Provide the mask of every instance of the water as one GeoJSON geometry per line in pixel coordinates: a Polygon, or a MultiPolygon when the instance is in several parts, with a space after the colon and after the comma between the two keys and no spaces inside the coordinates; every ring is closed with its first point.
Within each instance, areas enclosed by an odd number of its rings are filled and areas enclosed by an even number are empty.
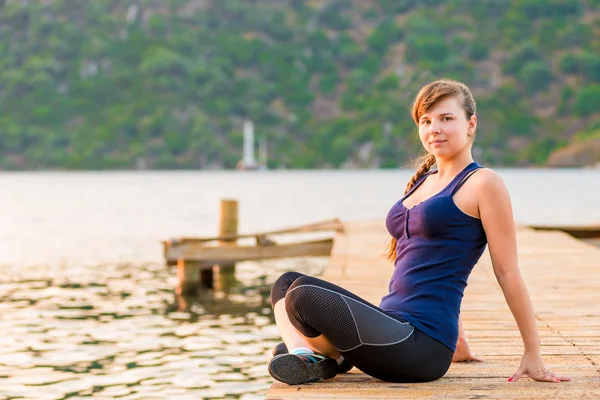
{"type": "MultiPolygon", "coordinates": [[[[318,275],[328,261],[322,258],[239,263],[235,277],[223,277],[215,291],[188,298],[175,296],[176,273],[163,265],[160,240],[181,236],[213,236],[217,231],[220,198],[234,198],[240,200],[240,232],[266,230],[337,217],[347,220],[378,218],[383,220],[388,208],[400,197],[411,170],[394,171],[283,171],[260,173],[211,172],[0,173],[0,331],[0,398],[60,399],[65,398],[262,398],[272,380],[265,369],[271,347],[279,341],[268,303],[269,286],[278,275],[289,268],[318,275]]],[[[510,190],[516,222],[527,224],[600,224],[600,170],[532,170],[498,169],[510,190]]]]}
{"type": "MultiPolygon", "coordinates": [[[[262,398],[271,381],[266,369],[269,351],[279,340],[268,303],[269,284],[287,268],[295,267],[291,264],[276,265],[271,262],[257,268],[250,263],[239,263],[235,283],[227,289],[185,298],[173,294],[174,283],[173,273],[159,263],[137,264],[102,264],[95,268],[71,268],[51,272],[34,267],[17,274],[3,272],[0,276],[1,313],[0,364],[0,398],[57,399],[86,397],[139,399],[160,398],[222,398],[227,396],[248,399],[262,398]]],[[[322,259],[297,263],[300,270],[317,275],[326,261],[322,259]]]]}

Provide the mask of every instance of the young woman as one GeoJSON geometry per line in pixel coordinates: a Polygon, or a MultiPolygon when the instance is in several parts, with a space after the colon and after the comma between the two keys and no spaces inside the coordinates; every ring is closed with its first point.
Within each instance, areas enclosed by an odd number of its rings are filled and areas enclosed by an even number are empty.
{"type": "Polygon", "coordinates": [[[488,244],[495,274],[520,331],[525,349],[519,367],[508,381],[515,381],[524,375],[535,380],[557,382],[571,380],[568,376],[558,375],[545,368],[541,355],[539,337],[531,301],[518,267],[515,229],[509,194],[498,174],[474,162],[471,151],[477,126],[476,105],[469,88],[461,82],[440,79],[423,87],[416,97],[412,111],[421,142],[428,154],[408,184],[403,198],[391,207],[386,219],[386,226],[392,237],[387,256],[396,262],[387,293],[377,307],[346,290],[323,280],[293,272],[284,273],[273,285],[271,296],[276,322],[285,345],[279,345],[269,364],[269,373],[276,379],[287,384],[299,384],[327,379],[354,366],[373,377],[389,382],[420,382],[436,380],[446,373],[452,361],[480,360],[471,353],[463,334],[459,311],[468,276],[488,244]]]}

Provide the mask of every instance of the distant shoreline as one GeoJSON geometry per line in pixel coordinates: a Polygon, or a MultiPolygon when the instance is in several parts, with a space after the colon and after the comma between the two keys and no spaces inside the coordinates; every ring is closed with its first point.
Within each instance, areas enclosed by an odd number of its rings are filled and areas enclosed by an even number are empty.
{"type": "MultiPolygon", "coordinates": [[[[169,169],[151,168],[144,169],[128,168],[96,169],[62,169],[58,168],[32,169],[0,169],[0,173],[25,172],[141,172],[139,173],[148,172],[232,172],[250,174],[262,174],[266,173],[312,171],[319,172],[338,171],[343,172],[352,171],[356,172],[361,171],[392,171],[413,170],[415,167],[405,166],[406,167],[388,168],[286,168],[273,168],[266,170],[245,170],[241,171],[235,168],[173,168],[169,169]]],[[[568,166],[509,166],[501,165],[493,166],[482,164],[485,167],[493,169],[511,169],[534,170],[600,170],[600,162],[596,165],[568,166]]]]}

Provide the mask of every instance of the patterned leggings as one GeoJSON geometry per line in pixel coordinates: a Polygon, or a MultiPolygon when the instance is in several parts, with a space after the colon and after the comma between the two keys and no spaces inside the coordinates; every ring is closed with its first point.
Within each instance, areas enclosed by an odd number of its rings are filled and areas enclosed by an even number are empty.
{"type": "Polygon", "coordinates": [[[284,298],[287,313],[293,326],[306,337],[313,338],[323,334],[345,358],[360,370],[378,379],[391,382],[423,382],[437,380],[446,373],[451,363],[453,352],[443,344],[429,337],[402,319],[392,316],[349,291],[321,279],[295,272],[285,272],[274,284],[271,291],[271,302],[273,306],[280,300],[284,298]]]}

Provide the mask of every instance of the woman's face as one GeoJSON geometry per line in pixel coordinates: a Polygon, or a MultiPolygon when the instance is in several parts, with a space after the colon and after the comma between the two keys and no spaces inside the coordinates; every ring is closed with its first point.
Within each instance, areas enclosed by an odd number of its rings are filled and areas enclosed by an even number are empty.
{"type": "Polygon", "coordinates": [[[420,139],[425,149],[437,158],[451,158],[462,151],[469,149],[476,126],[476,117],[472,116],[470,120],[467,120],[465,112],[460,103],[458,97],[447,97],[434,104],[432,108],[425,113],[421,115],[418,123],[420,139]]]}

